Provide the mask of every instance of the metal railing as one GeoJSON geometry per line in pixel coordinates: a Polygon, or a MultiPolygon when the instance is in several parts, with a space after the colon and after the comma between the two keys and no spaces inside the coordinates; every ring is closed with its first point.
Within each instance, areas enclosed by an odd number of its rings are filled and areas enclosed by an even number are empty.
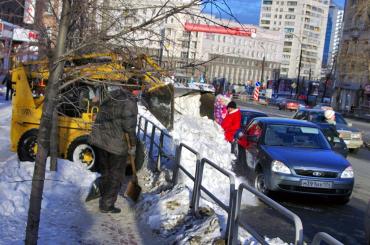
{"type": "Polygon", "coordinates": [[[236,193],[235,186],[235,178],[233,174],[221,168],[217,165],[211,161],[205,158],[203,158],[197,166],[195,185],[193,192],[195,194],[194,207],[194,213],[197,214],[199,207],[199,203],[201,195],[201,191],[202,191],[224,210],[225,210],[228,215],[225,233],[226,241],[228,243],[232,242],[233,230],[233,225],[232,221],[234,216],[235,208],[235,197],[236,193]],[[227,205],[225,204],[207,189],[202,185],[203,175],[205,163],[214,169],[226,176],[229,180],[229,189],[230,187],[229,196],[229,204],[227,205]]]}
{"type": "MultiPolygon", "coordinates": [[[[232,236],[237,239],[237,237],[240,221],[239,221],[241,202],[242,198],[243,190],[247,190],[256,196],[260,200],[269,206],[277,211],[288,219],[294,222],[295,230],[295,245],[303,245],[303,226],[300,218],[295,214],[289,210],[265,195],[258,191],[254,188],[247,185],[243,183],[241,183],[238,188],[235,214],[234,225],[234,230],[235,234],[232,236]]],[[[243,224],[246,226],[248,232],[252,234],[260,243],[264,244],[268,244],[263,237],[256,232],[252,227],[247,224],[243,224]]],[[[233,241],[236,245],[237,240],[233,241]]]]}
{"type": "Polygon", "coordinates": [[[159,172],[161,169],[161,157],[164,157],[171,160],[174,158],[170,154],[164,151],[164,140],[166,137],[172,140],[172,138],[167,132],[156,125],[156,124],[142,116],[140,116],[138,121],[137,128],[137,133],[138,137],[140,137],[140,133],[142,130],[142,136],[141,141],[142,139],[145,143],[148,138],[149,138],[149,150],[148,154],[149,158],[150,158],[157,163],[156,168],[159,172]],[[153,153],[154,147],[156,147],[157,153],[157,154],[154,158],[153,153]],[[156,140],[156,133],[159,133],[159,138],[158,143],[156,140]],[[149,131],[148,127],[149,123],[151,127],[151,131],[149,135],[149,131]],[[144,120],[144,128],[142,128],[142,120],[144,120]]]}
{"type": "MultiPolygon", "coordinates": [[[[140,132],[143,131],[142,140],[145,141],[149,137],[149,157],[153,160],[158,160],[157,170],[161,171],[160,160],[161,154],[169,159],[173,158],[175,162],[172,181],[174,185],[178,183],[179,171],[181,171],[193,181],[193,190],[190,205],[191,212],[195,215],[197,215],[202,191],[219,206],[226,211],[228,215],[225,233],[225,239],[228,244],[238,244],[238,232],[240,223],[239,219],[243,190],[246,190],[252,193],[260,200],[277,211],[289,220],[293,221],[295,228],[295,244],[299,245],[303,244],[303,226],[299,217],[292,212],[255,189],[243,183],[239,185],[237,191],[235,188],[235,178],[232,173],[220,167],[211,161],[205,158],[200,159],[200,154],[193,148],[183,143],[177,144],[174,157],[167,155],[164,150],[164,137],[172,138],[168,133],[161,129],[152,122],[141,115],[138,122],[137,133],[140,137],[140,132]],[[225,204],[213,193],[204,187],[202,184],[204,168],[206,164],[229,178],[229,203],[225,204]],[[193,176],[181,163],[181,157],[184,148],[195,155],[196,159],[194,163],[195,167],[195,173],[193,176]],[[158,154],[155,159],[152,155],[154,146],[158,148],[158,154]],[[159,142],[155,141],[156,132],[159,132],[159,142]],[[152,128],[149,136],[148,127],[149,123],[152,128]],[[144,127],[142,127],[142,120],[144,120],[144,127]]],[[[319,245],[322,241],[332,245],[341,245],[341,243],[326,233],[320,232],[315,235],[312,245],[319,245]]],[[[262,244],[267,244],[264,238],[250,226],[244,223],[244,228],[256,239],[262,244]]]]}
{"type": "Polygon", "coordinates": [[[176,147],[175,162],[175,166],[176,166],[174,170],[173,175],[172,183],[175,185],[178,183],[179,171],[180,170],[188,177],[194,182],[193,187],[192,195],[190,203],[190,208],[193,214],[196,214],[195,209],[196,196],[196,192],[193,190],[197,187],[196,186],[197,181],[196,180],[197,172],[199,168],[200,161],[200,157],[199,153],[190,147],[185,144],[181,143],[176,147]],[[182,151],[184,148],[195,155],[196,156],[195,167],[196,170],[194,176],[184,167],[181,165],[181,161],[182,151]]]}
{"type": "Polygon", "coordinates": [[[340,242],[328,234],[323,232],[320,232],[315,235],[311,244],[314,245],[319,245],[323,242],[325,242],[325,244],[332,245],[344,245],[344,244],[340,242]]]}

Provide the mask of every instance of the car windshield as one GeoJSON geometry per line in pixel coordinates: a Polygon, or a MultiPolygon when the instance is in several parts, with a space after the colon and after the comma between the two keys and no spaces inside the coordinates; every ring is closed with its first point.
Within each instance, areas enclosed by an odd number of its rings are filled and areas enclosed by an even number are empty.
{"type": "Polygon", "coordinates": [[[302,126],[290,125],[267,125],[264,141],[264,145],[275,146],[279,146],[294,147],[305,148],[324,149],[328,149],[328,144],[325,138],[318,128],[302,126]]]}

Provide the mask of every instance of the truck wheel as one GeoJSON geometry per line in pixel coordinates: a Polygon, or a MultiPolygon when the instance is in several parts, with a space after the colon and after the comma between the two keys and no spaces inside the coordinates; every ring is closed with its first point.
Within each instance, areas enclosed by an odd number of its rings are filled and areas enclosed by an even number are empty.
{"type": "Polygon", "coordinates": [[[31,129],[23,134],[20,139],[18,143],[17,150],[18,157],[20,161],[27,161],[34,162],[36,157],[37,149],[37,141],[38,129],[31,129]]]}
{"type": "Polygon", "coordinates": [[[76,163],[82,164],[86,166],[86,169],[92,170],[96,168],[97,153],[93,146],[89,145],[88,142],[88,136],[80,136],[73,141],[68,148],[67,155],[68,160],[72,161],[76,163]]]}

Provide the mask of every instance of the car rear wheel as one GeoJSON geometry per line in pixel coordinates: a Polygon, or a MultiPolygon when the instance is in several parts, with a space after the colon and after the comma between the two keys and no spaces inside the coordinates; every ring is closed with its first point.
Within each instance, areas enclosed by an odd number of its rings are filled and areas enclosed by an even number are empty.
{"type": "Polygon", "coordinates": [[[262,172],[257,172],[255,176],[254,183],[254,187],[260,192],[266,195],[270,194],[266,184],[266,178],[264,173],[262,172]]]}
{"type": "Polygon", "coordinates": [[[73,141],[68,148],[67,156],[69,160],[83,165],[86,166],[86,169],[93,170],[96,168],[97,154],[97,153],[94,147],[88,144],[88,137],[86,136],[80,136],[73,141]]]}
{"type": "Polygon", "coordinates": [[[37,149],[37,140],[38,130],[36,129],[31,129],[23,134],[20,139],[18,143],[17,150],[18,157],[20,161],[27,161],[34,162],[36,157],[37,149]]]}

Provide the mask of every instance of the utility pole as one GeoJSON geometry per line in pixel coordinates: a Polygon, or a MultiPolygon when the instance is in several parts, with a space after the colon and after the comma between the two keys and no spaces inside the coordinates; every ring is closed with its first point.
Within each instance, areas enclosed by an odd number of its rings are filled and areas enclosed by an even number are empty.
{"type": "Polygon", "coordinates": [[[264,54],[262,62],[262,68],[261,75],[261,79],[260,80],[262,84],[263,82],[264,74],[265,60],[265,54],[264,54]]]}
{"type": "Polygon", "coordinates": [[[296,97],[298,97],[299,88],[300,76],[302,61],[302,46],[301,44],[300,56],[299,60],[298,73],[297,80],[296,93],[296,97]]]}

